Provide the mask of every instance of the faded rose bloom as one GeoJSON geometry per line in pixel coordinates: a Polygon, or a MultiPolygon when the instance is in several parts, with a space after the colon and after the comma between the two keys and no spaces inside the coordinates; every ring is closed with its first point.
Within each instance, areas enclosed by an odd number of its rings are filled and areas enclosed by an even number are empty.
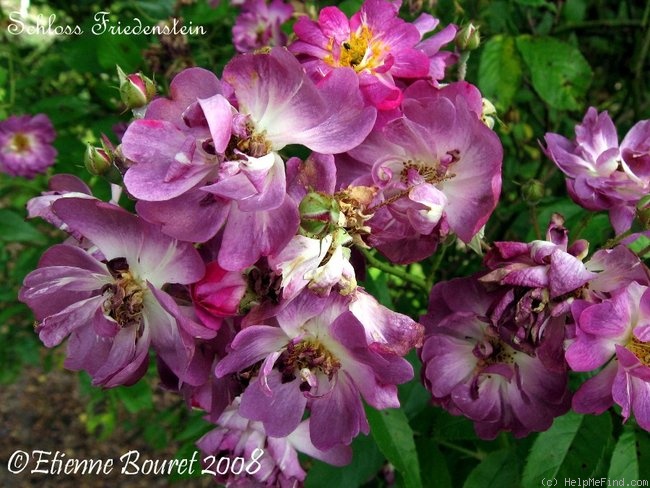
{"type": "Polygon", "coordinates": [[[558,134],[550,133],[545,134],[546,154],[566,176],[566,182],[569,193],[574,201],[588,210],[607,210],[616,233],[620,234],[630,228],[634,218],[636,203],[650,191],[650,120],[641,121],[634,125],[619,144],[616,129],[609,115],[606,111],[599,114],[595,108],[590,107],[583,120],[575,129],[576,136],[574,140],[570,140],[558,134]]]}
{"type": "MultiPolygon", "coordinates": [[[[238,475],[234,475],[231,469],[227,476],[217,474],[216,481],[229,486],[280,487],[295,487],[301,485],[305,478],[306,474],[299,462],[297,450],[314,458],[338,466],[345,465],[351,460],[352,452],[348,446],[337,446],[324,452],[316,448],[309,439],[309,420],[302,421],[295,430],[285,437],[271,437],[267,435],[261,422],[249,420],[239,414],[240,400],[238,396],[229,407],[224,411],[216,422],[218,426],[206,434],[196,444],[207,455],[214,455],[218,460],[226,456],[236,471],[242,463],[242,472],[238,475]]],[[[215,470],[216,464],[204,467],[215,470]]]]}
{"type": "Polygon", "coordinates": [[[463,242],[470,242],[485,224],[496,206],[501,187],[502,146],[496,134],[483,124],[480,118],[482,111],[481,95],[475,87],[465,82],[455,83],[438,90],[422,80],[413,84],[404,92],[403,114],[372,132],[366,140],[348,153],[354,161],[336,161],[346,179],[340,184],[376,186],[379,190],[366,212],[373,216],[367,223],[371,232],[366,241],[394,262],[409,263],[426,258],[434,252],[440,240],[453,231],[463,242]]]}
{"type": "Polygon", "coordinates": [[[242,395],[240,414],[249,419],[262,422],[268,435],[276,437],[286,437],[298,427],[306,408],[310,409],[310,439],[318,449],[327,450],[339,444],[348,444],[361,432],[367,433],[369,429],[361,398],[376,409],[399,407],[396,385],[409,380],[413,373],[409,363],[397,355],[369,347],[364,327],[349,309],[349,300],[335,293],[322,298],[305,291],[278,312],[275,318],[278,325],[254,325],[244,328],[233,340],[229,354],[216,365],[216,376],[222,377],[228,374],[245,371],[258,371],[242,395]]]}
{"type": "Polygon", "coordinates": [[[237,51],[241,53],[252,52],[263,47],[285,46],[287,42],[287,36],[282,29],[282,24],[291,18],[294,10],[292,5],[281,0],[247,0],[241,4],[241,12],[237,17],[232,31],[233,35],[233,43],[237,51]]]}
{"type": "Polygon", "coordinates": [[[503,338],[489,316],[490,306],[499,299],[501,291],[488,292],[475,277],[455,279],[435,285],[431,293],[428,312],[421,320],[426,329],[424,343],[419,355],[423,363],[422,375],[425,386],[432,393],[433,401],[455,415],[463,415],[473,421],[477,435],[485,439],[494,439],[500,431],[510,431],[519,438],[534,432],[544,431],[550,427],[554,418],[565,413],[571,404],[566,372],[547,368],[534,352],[522,350],[516,343],[503,338]]]}
{"type": "Polygon", "coordinates": [[[57,151],[52,145],[56,135],[50,119],[44,114],[39,114],[33,117],[28,115],[20,116],[13,115],[0,123],[0,171],[13,176],[20,176],[32,179],[36,174],[43,173],[46,169],[54,164],[57,151]]]}
{"type": "Polygon", "coordinates": [[[66,244],[57,245],[46,251],[39,263],[39,268],[26,277],[19,298],[29,305],[38,321],[37,331],[44,344],[49,347],[57,346],[69,335],[66,368],[87,371],[93,379],[93,384],[111,387],[136,382],[146,371],[150,345],[181,381],[199,385],[204,382],[209,366],[195,348],[194,338],[211,338],[215,333],[192,321],[162,288],[167,283],[189,284],[201,279],[205,270],[203,262],[191,244],[179,242],[160,233],[158,229],[120,208],[97,200],[76,198],[60,198],[52,204],[52,211],[70,230],[88,239],[96,250],[92,255],[80,247],[66,244]]]}
{"type": "Polygon", "coordinates": [[[489,286],[500,285],[505,292],[490,310],[490,318],[497,327],[500,335],[530,353],[536,354],[547,368],[565,371],[563,343],[566,335],[566,324],[570,307],[574,299],[581,296],[590,281],[598,276],[582,262],[588,251],[588,242],[579,240],[568,246],[568,232],[560,215],[553,214],[545,240],[536,240],[530,243],[516,242],[496,242],[485,257],[485,265],[490,271],[478,280],[489,286]]]}

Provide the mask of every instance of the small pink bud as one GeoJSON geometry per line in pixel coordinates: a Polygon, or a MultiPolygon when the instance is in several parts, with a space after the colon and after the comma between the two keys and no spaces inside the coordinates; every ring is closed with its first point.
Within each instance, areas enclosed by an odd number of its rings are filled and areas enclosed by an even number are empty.
{"type": "Polygon", "coordinates": [[[118,65],[117,69],[120,82],[120,95],[123,102],[128,108],[133,109],[141,108],[149,103],[156,96],[156,89],[153,81],[141,73],[138,73],[126,75],[118,65]]]}
{"type": "Polygon", "coordinates": [[[239,312],[239,305],[247,289],[247,283],[243,273],[223,270],[216,262],[206,264],[206,274],[200,281],[192,285],[190,289],[191,296],[195,306],[196,313],[206,326],[216,330],[220,327],[222,318],[236,316],[239,312]]]}

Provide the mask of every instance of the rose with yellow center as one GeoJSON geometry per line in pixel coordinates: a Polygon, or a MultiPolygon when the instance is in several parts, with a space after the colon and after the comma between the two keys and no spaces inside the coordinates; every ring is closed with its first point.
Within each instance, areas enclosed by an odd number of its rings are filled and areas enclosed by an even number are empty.
{"type": "Polygon", "coordinates": [[[357,72],[368,70],[372,70],[383,65],[383,55],[386,50],[382,42],[372,38],[374,33],[365,25],[359,28],[356,32],[351,33],[349,39],[337,46],[338,50],[338,57],[335,53],[334,47],[335,43],[334,38],[330,39],[328,47],[330,54],[323,58],[325,62],[334,67],[351,67],[357,72]]]}
{"type": "Polygon", "coordinates": [[[11,152],[20,153],[24,153],[28,152],[31,148],[31,140],[30,136],[21,132],[17,132],[9,141],[8,147],[11,152]]]}
{"type": "Polygon", "coordinates": [[[642,364],[646,366],[650,366],[650,343],[642,341],[633,336],[629,343],[627,344],[626,348],[636,356],[642,364]]]}

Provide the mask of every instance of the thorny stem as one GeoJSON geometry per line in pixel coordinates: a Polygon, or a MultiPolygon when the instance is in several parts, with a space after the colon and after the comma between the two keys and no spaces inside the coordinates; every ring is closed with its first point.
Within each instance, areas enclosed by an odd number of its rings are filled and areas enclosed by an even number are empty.
{"type": "Polygon", "coordinates": [[[412,275],[400,268],[395,267],[376,258],[372,253],[365,249],[358,248],[365,257],[369,265],[394,276],[410,283],[421,289],[426,293],[428,292],[427,283],[422,279],[412,275]]]}

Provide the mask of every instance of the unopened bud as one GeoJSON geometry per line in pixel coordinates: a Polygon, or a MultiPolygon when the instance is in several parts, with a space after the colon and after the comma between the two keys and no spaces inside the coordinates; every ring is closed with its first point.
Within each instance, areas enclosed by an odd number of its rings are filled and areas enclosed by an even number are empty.
{"type": "Polygon", "coordinates": [[[522,192],[524,199],[528,202],[533,204],[538,202],[544,197],[545,191],[544,186],[539,180],[531,179],[522,186],[522,192]]]}
{"type": "Polygon", "coordinates": [[[118,65],[117,70],[120,83],[120,95],[123,103],[130,109],[135,109],[143,107],[149,103],[156,96],[156,89],[153,81],[141,73],[138,73],[126,75],[118,65]]]}
{"type": "Polygon", "coordinates": [[[318,236],[329,233],[338,223],[340,216],[340,206],[333,196],[328,195],[316,192],[310,192],[304,197],[299,206],[301,221],[301,233],[307,236],[318,236]]]}
{"type": "Polygon", "coordinates": [[[89,173],[93,175],[101,176],[113,183],[119,184],[121,181],[120,173],[119,172],[113,163],[113,158],[109,151],[103,148],[87,145],[87,146],[84,156],[84,164],[89,173]]]}
{"type": "Polygon", "coordinates": [[[482,116],[481,118],[483,122],[488,128],[493,129],[495,122],[496,113],[496,109],[490,100],[486,98],[482,98],[482,116]]]}
{"type": "Polygon", "coordinates": [[[650,230],[650,193],[639,200],[636,206],[636,214],[639,221],[644,230],[650,230]]]}
{"type": "Polygon", "coordinates": [[[479,29],[470,22],[462,27],[457,33],[455,39],[456,46],[462,51],[470,51],[474,50],[478,48],[480,44],[480,36],[479,29]]]}
{"type": "Polygon", "coordinates": [[[88,145],[87,146],[84,157],[84,163],[87,170],[94,175],[101,175],[108,171],[112,166],[112,162],[110,157],[104,149],[88,145]]]}

